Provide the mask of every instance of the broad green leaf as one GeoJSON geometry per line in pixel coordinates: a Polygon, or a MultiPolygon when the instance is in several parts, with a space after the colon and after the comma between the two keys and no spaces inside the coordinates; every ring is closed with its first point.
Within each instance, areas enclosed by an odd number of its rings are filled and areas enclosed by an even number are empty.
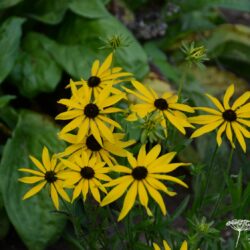
{"type": "Polygon", "coordinates": [[[15,99],[15,96],[11,95],[3,95],[5,96],[1,96],[0,99],[0,108],[2,108],[8,104],[11,100],[15,99]]]}
{"type": "Polygon", "coordinates": [[[92,1],[86,0],[72,0],[69,5],[69,9],[73,11],[74,13],[84,17],[91,18],[97,18],[104,17],[108,15],[108,12],[105,7],[103,1],[99,0],[90,0],[92,1]]]}
{"type": "Polygon", "coordinates": [[[41,159],[41,154],[44,144],[49,148],[50,152],[58,152],[63,149],[64,143],[58,141],[57,136],[58,129],[48,120],[44,117],[40,115],[26,111],[22,111],[20,115],[18,123],[11,139],[7,143],[4,149],[3,155],[0,167],[1,187],[5,209],[11,222],[28,249],[35,250],[40,250],[45,249],[48,245],[59,237],[65,225],[65,218],[57,213],[52,213],[55,209],[49,196],[48,190],[44,189],[38,194],[23,202],[22,197],[32,186],[30,185],[18,182],[18,178],[29,175],[17,170],[20,168],[35,168],[29,159],[29,154],[41,159]]]}
{"type": "Polygon", "coordinates": [[[54,25],[60,23],[64,16],[68,7],[68,0],[58,0],[54,1],[48,0],[43,0],[37,1],[31,0],[27,0],[23,2],[22,6],[22,10],[25,14],[26,15],[39,21],[48,24],[54,25]]]}
{"type": "MultiPolygon", "coordinates": [[[[129,46],[118,49],[115,55],[115,65],[118,65],[122,67],[126,70],[134,73],[136,78],[143,78],[147,74],[149,69],[147,61],[147,57],[143,49],[133,36],[117,19],[110,15],[105,18],[95,19],[89,19],[75,16],[71,16],[63,23],[58,40],[69,45],[83,45],[85,50],[89,51],[88,55],[81,54],[76,58],[61,58],[61,60],[68,64],[76,64],[83,60],[88,60],[92,62],[96,59],[104,59],[110,52],[110,50],[100,49],[104,44],[101,40],[114,35],[121,35],[129,41],[129,46]]],[[[88,74],[91,64],[86,68],[82,69],[85,75],[90,75],[88,74]]]]}
{"type": "Polygon", "coordinates": [[[41,92],[52,92],[55,88],[59,82],[61,77],[61,69],[54,60],[48,51],[45,49],[50,41],[47,37],[41,34],[35,33],[29,33],[24,39],[22,43],[22,49],[19,54],[14,68],[11,73],[12,82],[17,86],[21,94],[27,97],[33,97],[41,92]]]}
{"type": "Polygon", "coordinates": [[[1,0],[0,3],[0,9],[3,9],[11,7],[17,4],[22,1],[24,0],[1,0]]]}
{"type": "Polygon", "coordinates": [[[4,208],[0,209],[0,240],[4,239],[5,237],[8,233],[10,226],[10,222],[8,218],[7,214],[4,208]]]}
{"type": "Polygon", "coordinates": [[[17,56],[20,41],[21,33],[22,33],[21,28],[22,24],[26,20],[22,18],[12,17],[6,20],[0,27],[0,83],[5,79],[10,72],[13,66],[17,56]]]}

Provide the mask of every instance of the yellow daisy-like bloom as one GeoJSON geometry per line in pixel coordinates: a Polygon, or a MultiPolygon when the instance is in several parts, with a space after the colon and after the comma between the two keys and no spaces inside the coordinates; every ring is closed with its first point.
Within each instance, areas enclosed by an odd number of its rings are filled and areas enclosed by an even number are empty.
{"type": "MultiPolygon", "coordinates": [[[[144,102],[139,104],[132,105],[131,110],[136,113],[139,117],[143,118],[149,113],[157,111],[182,133],[186,134],[185,127],[193,127],[188,121],[186,115],[181,111],[192,113],[194,112],[194,109],[189,106],[185,104],[177,103],[178,99],[178,96],[173,94],[174,93],[168,92],[164,93],[162,97],[159,97],[155,91],[151,88],[147,88],[138,81],[131,81],[132,84],[138,92],[136,92],[124,87],[127,92],[134,95],[144,102]]],[[[165,120],[164,118],[162,125],[164,127],[166,127],[165,120]]]]}
{"type": "Polygon", "coordinates": [[[70,134],[69,133],[61,136],[60,138],[66,141],[72,145],[66,148],[64,152],[58,154],[58,157],[70,156],[74,157],[74,155],[81,155],[83,151],[87,153],[89,157],[92,156],[96,157],[98,161],[102,161],[106,162],[110,167],[117,163],[116,159],[112,155],[123,157],[126,157],[128,152],[125,148],[135,143],[135,140],[124,141],[120,141],[124,138],[125,134],[119,133],[113,133],[114,138],[115,142],[113,144],[104,138],[103,141],[103,146],[101,146],[92,134],[87,136],[79,143],[76,135],[70,134]]]}
{"type": "Polygon", "coordinates": [[[96,157],[90,157],[83,151],[81,157],[77,156],[69,160],[61,159],[61,162],[71,170],[64,173],[65,182],[65,186],[70,186],[75,185],[73,193],[72,202],[82,193],[84,201],[86,200],[88,192],[90,191],[97,202],[100,202],[100,194],[99,190],[107,194],[107,192],[105,188],[100,181],[109,181],[113,180],[106,174],[111,170],[107,167],[103,167],[105,166],[105,162],[98,162],[96,157]]]}
{"type": "MultiPolygon", "coordinates": [[[[181,246],[180,250],[188,250],[188,246],[187,241],[184,241],[181,246]]],[[[167,241],[163,240],[163,242],[164,250],[172,250],[168,244],[167,241]]],[[[154,243],[153,244],[154,250],[161,250],[161,249],[158,244],[154,243]]]]}
{"type": "Polygon", "coordinates": [[[50,188],[50,192],[51,198],[56,209],[59,210],[59,201],[58,194],[66,201],[70,202],[70,199],[66,193],[63,188],[63,181],[62,174],[64,171],[60,162],[57,165],[57,159],[54,154],[50,160],[48,149],[44,146],[42,154],[42,163],[38,160],[32,156],[29,156],[31,160],[38,169],[39,171],[31,169],[24,168],[20,168],[19,171],[30,173],[35,175],[33,176],[20,178],[19,181],[29,184],[40,183],[33,187],[23,196],[23,200],[27,199],[36,194],[41,190],[48,184],[50,188]]]}
{"type": "Polygon", "coordinates": [[[105,124],[108,124],[117,128],[121,129],[121,127],[118,123],[111,119],[106,116],[109,114],[122,111],[121,109],[113,107],[112,106],[123,98],[123,95],[114,95],[110,96],[110,87],[107,87],[101,91],[94,101],[91,100],[91,92],[87,86],[83,86],[84,90],[84,96],[80,95],[76,87],[72,85],[73,93],[74,98],[70,99],[61,99],[59,103],[67,106],[68,110],[58,115],[55,119],[64,120],[71,120],[60,132],[61,135],[78,128],[78,132],[77,137],[79,142],[83,140],[83,139],[88,133],[92,133],[93,135],[100,145],[103,145],[101,137],[102,137],[113,143],[115,142],[114,135],[113,137],[112,130],[105,124]]]}
{"type": "Polygon", "coordinates": [[[176,154],[175,152],[168,153],[158,158],[161,150],[161,146],[157,145],[151,149],[147,154],[144,144],[140,149],[137,159],[132,156],[132,154],[128,154],[127,158],[130,165],[129,167],[117,165],[112,168],[112,171],[123,173],[126,174],[104,185],[108,187],[114,186],[101,203],[102,207],[118,199],[127,191],[127,193],[124,200],[123,207],[119,216],[118,221],[122,220],[128,213],[134,205],[138,193],[140,203],[144,206],[149,216],[153,214],[148,207],[148,194],[157,202],[160,207],[163,214],[166,215],[166,208],[162,197],[158,190],[162,191],[171,196],[175,195],[176,193],[169,190],[160,180],[165,180],[175,182],[185,187],[188,187],[184,182],[175,177],[166,174],[181,166],[186,166],[190,164],[182,163],[170,163],[176,154]]]}
{"type": "MultiPolygon", "coordinates": [[[[91,93],[93,92],[95,98],[99,94],[101,90],[107,86],[113,86],[118,83],[123,81],[125,79],[119,79],[122,77],[131,76],[132,74],[128,72],[122,72],[121,73],[122,69],[121,67],[117,67],[111,68],[112,64],[113,57],[113,53],[110,53],[101,65],[99,60],[95,60],[92,66],[91,71],[91,76],[86,81],[84,80],[79,81],[74,84],[79,85],[87,85],[89,88],[91,93]]],[[[111,92],[114,93],[120,93],[119,89],[111,88],[111,92]]]]}
{"type": "Polygon", "coordinates": [[[216,139],[219,146],[221,145],[222,141],[222,134],[225,132],[228,139],[233,147],[235,147],[234,142],[234,135],[235,135],[244,152],[246,152],[246,143],[243,137],[250,138],[250,133],[246,127],[250,127],[250,120],[246,118],[250,118],[250,103],[245,104],[250,97],[250,91],[248,91],[243,94],[237,99],[236,99],[231,107],[229,103],[230,99],[234,93],[234,86],[232,83],[227,89],[224,96],[223,100],[223,104],[216,98],[208,94],[207,96],[213,103],[218,110],[207,107],[198,107],[195,109],[204,111],[210,114],[206,115],[201,115],[189,118],[189,121],[194,124],[199,124],[204,126],[197,129],[191,136],[191,138],[194,138],[210,132],[218,128],[217,135],[216,139]]]}

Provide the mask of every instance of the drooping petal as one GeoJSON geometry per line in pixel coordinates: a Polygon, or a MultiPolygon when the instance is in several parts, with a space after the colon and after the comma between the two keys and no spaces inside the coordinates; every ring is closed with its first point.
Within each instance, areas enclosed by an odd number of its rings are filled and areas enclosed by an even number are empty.
{"type": "Polygon", "coordinates": [[[225,130],[227,125],[227,122],[224,122],[220,127],[217,132],[216,139],[216,140],[218,144],[218,146],[220,146],[222,142],[222,138],[221,137],[225,130]]]}
{"type": "Polygon", "coordinates": [[[52,201],[56,209],[59,210],[59,200],[58,195],[56,189],[53,184],[50,185],[51,193],[50,191],[52,201]]]}
{"type": "Polygon", "coordinates": [[[235,122],[232,122],[232,127],[238,141],[244,152],[246,152],[246,144],[243,136],[241,132],[238,128],[235,122]]]}

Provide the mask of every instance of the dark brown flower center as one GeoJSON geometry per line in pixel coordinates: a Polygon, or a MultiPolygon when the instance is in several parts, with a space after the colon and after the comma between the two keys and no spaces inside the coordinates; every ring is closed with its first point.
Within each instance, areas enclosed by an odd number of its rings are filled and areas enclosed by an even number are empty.
{"type": "Polygon", "coordinates": [[[96,104],[90,103],[86,105],[84,109],[84,114],[89,118],[96,118],[94,117],[98,116],[99,112],[99,110],[96,104]]]}
{"type": "Polygon", "coordinates": [[[102,149],[101,145],[99,144],[93,135],[89,135],[91,136],[88,136],[86,142],[87,148],[91,150],[92,151],[98,151],[102,149]]]}
{"type": "Polygon", "coordinates": [[[139,166],[135,167],[132,171],[132,175],[134,179],[139,180],[145,179],[147,177],[148,171],[144,166],[139,166]]]}
{"type": "Polygon", "coordinates": [[[88,166],[86,166],[82,168],[80,172],[81,176],[86,179],[91,179],[93,178],[95,174],[94,170],[90,167],[88,166]]]}
{"type": "Polygon", "coordinates": [[[158,109],[163,110],[167,110],[168,108],[168,104],[166,100],[162,98],[158,98],[160,99],[156,99],[154,102],[154,106],[158,109]]]}
{"type": "Polygon", "coordinates": [[[98,86],[101,82],[101,79],[99,77],[95,76],[91,76],[88,80],[87,83],[89,87],[94,87],[98,86]]]}
{"type": "Polygon", "coordinates": [[[222,115],[223,115],[224,120],[231,122],[236,120],[237,119],[237,115],[236,115],[235,111],[234,111],[230,109],[226,110],[225,110],[222,115]]]}
{"type": "Polygon", "coordinates": [[[47,182],[49,183],[53,183],[58,179],[55,172],[53,171],[48,171],[45,173],[45,177],[44,177],[47,182]]]}

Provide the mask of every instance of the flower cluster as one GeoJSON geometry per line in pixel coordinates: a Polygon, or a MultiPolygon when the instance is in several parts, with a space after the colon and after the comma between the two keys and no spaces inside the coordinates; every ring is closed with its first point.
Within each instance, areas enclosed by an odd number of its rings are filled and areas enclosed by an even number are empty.
{"type": "Polygon", "coordinates": [[[58,135],[60,139],[66,141],[69,145],[64,151],[53,155],[50,160],[48,149],[44,146],[41,163],[31,155],[31,159],[39,171],[25,168],[20,170],[35,175],[31,177],[25,177],[18,179],[23,182],[31,184],[40,182],[24,195],[24,199],[33,196],[46,186],[50,187],[52,200],[56,208],[59,209],[59,197],[66,201],[74,202],[81,195],[85,203],[90,194],[100,206],[105,206],[117,200],[125,195],[123,205],[118,220],[122,220],[130,211],[138,199],[139,203],[145,208],[148,216],[154,215],[149,207],[149,196],[159,205],[163,215],[167,212],[161,192],[171,196],[176,194],[165,183],[172,182],[187,187],[183,181],[168,174],[179,167],[191,165],[187,163],[171,163],[177,152],[163,153],[160,143],[147,150],[146,144],[141,144],[138,152],[129,148],[137,142],[133,140],[123,140],[127,137],[119,121],[114,119],[114,114],[123,113],[123,109],[118,106],[120,102],[127,103],[127,93],[132,93],[146,103],[131,106],[131,110],[138,119],[150,113],[156,112],[162,121],[162,126],[167,130],[168,121],[185,135],[185,127],[193,127],[189,122],[184,112],[193,113],[194,109],[185,104],[178,103],[178,96],[172,93],[166,93],[160,98],[152,89],[148,89],[138,82],[132,79],[132,74],[124,71],[118,67],[112,67],[113,54],[111,53],[101,65],[98,59],[93,64],[90,77],[86,80],[82,79],[75,82],[71,80],[68,86],[71,91],[70,99],[62,99],[58,101],[67,109],[55,118],[67,122],[58,135]],[[138,93],[128,88],[118,89],[116,84],[130,80],[138,93]],[[65,189],[72,189],[72,198],[69,197],[65,189]],[[126,159],[127,164],[120,164],[121,157],[126,159]]]}

